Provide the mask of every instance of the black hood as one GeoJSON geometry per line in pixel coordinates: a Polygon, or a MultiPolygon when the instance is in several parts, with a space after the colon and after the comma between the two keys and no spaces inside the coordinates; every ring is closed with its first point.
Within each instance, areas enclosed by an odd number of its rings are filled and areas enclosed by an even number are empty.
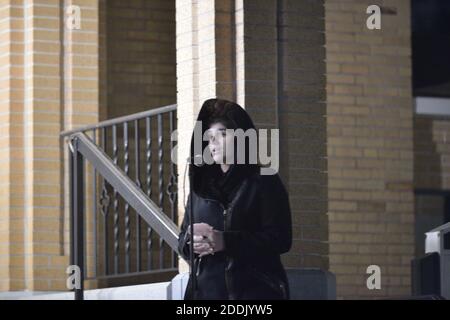
{"type": "MultiPolygon", "coordinates": [[[[208,198],[215,198],[227,204],[232,197],[237,187],[241,184],[244,179],[253,174],[259,172],[259,164],[248,164],[249,144],[248,138],[245,142],[246,160],[246,164],[232,164],[227,172],[224,174],[218,164],[205,164],[201,166],[189,165],[189,171],[191,174],[192,183],[194,192],[200,196],[208,198]]],[[[226,100],[214,98],[206,100],[203,104],[197,118],[202,124],[202,138],[205,131],[209,128],[210,124],[218,120],[226,125],[227,129],[241,129],[245,131],[249,129],[256,129],[249,115],[241,106],[236,103],[226,100]]],[[[194,146],[194,133],[191,139],[190,153],[193,160],[195,155],[194,146]]],[[[201,137],[202,143],[202,152],[208,145],[208,141],[204,141],[201,137]]]]}

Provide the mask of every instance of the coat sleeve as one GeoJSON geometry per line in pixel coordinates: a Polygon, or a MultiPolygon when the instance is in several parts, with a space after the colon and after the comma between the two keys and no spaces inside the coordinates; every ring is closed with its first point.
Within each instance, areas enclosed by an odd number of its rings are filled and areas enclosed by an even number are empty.
{"type": "Polygon", "coordinates": [[[225,249],[230,256],[240,257],[255,258],[267,255],[278,255],[289,251],[292,244],[292,235],[291,214],[288,194],[278,174],[273,176],[261,176],[261,193],[259,198],[261,202],[261,227],[257,230],[232,230],[224,232],[224,239],[225,249]]]}
{"type": "MultiPolygon", "coordinates": [[[[187,231],[190,224],[190,212],[191,194],[189,194],[185,212],[181,226],[178,241],[178,251],[181,257],[185,260],[189,262],[190,258],[190,249],[189,242],[190,236],[188,232],[187,231]]],[[[197,253],[193,255],[197,256],[197,253]]]]}

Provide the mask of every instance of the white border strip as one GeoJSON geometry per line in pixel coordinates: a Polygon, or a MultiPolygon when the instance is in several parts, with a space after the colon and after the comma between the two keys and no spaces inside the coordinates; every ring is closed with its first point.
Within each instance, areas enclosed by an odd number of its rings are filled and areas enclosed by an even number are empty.
{"type": "Polygon", "coordinates": [[[429,115],[450,116],[450,98],[425,97],[417,97],[413,100],[415,100],[415,113],[420,114],[429,115]]]}

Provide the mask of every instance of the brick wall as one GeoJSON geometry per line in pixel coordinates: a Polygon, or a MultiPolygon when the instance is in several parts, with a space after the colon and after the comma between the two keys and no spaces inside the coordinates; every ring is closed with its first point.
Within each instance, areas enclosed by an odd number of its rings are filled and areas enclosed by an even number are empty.
{"type": "Polygon", "coordinates": [[[414,253],[413,150],[412,96],[411,89],[410,1],[383,1],[384,12],[397,12],[393,14],[382,14],[381,30],[367,30],[366,25],[366,10],[372,1],[342,1],[326,0],[325,5],[327,65],[328,182],[329,188],[329,216],[330,270],[336,274],[338,297],[360,297],[410,295],[410,261],[414,253]],[[372,264],[379,265],[381,269],[381,290],[368,290],[366,286],[366,267],[372,264]]]}
{"type": "Polygon", "coordinates": [[[175,54],[175,1],[159,0],[144,1],[136,0],[127,1],[109,0],[105,2],[106,35],[107,77],[106,81],[107,99],[107,118],[112,118],[175,103],[176,99],[175,54]]]}

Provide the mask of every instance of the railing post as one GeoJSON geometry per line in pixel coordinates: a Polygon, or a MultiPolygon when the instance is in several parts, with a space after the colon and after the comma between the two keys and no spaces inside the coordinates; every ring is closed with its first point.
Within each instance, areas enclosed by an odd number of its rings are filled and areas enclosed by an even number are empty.
{"type": "MultiPolygon", "coordinates": [[[[133,241],[131,223],[128,210],[132,207],[136,212],[136,272],[147,271],[165,271],[165,245],[168,244],[174,252],[170,268],[176,267],[177,257],[176,243],[173,238],[177,232],[172,220],[176,220],[177,182],[176,167],[172,164],[170,168],[170,179],[166,184],[164,172],[165,144],[163,136],[167,129],[171,132],[175,129],[176,106],[173,105],[140,113],[101,122],[97,124],[63,132],[60,136],[71,138],[67,152],[70,164],[69,176],[70,238],[70,264],[81,271],[81,287],[74,291],[76,299],[84,299],[83,279],[91,279],[90,273],[86,266],[93,264],[93,279],[103,275],[106,279],[132,275],[132,264],[131,242],[133,241]],[[87,242],[85,213],[87,184],[92,185],[93,233],[93,242],[87,242]],[[129,173],[133,172],[129,157],[129,124],[134,120],[135,156],[135,180],[133,186],[129,185],[129,173]],[[124,168],[118,168],[119,148],[117,129],[123,125],[124,139],[124,168]],[[145,122],[145,168],[141,160],[141,144],[140,121],[145,122]],[[86,181],[86,161],[93,165],[93,178],[86,181]],[[171,213],[163,213],[165,193],[169,195],[171,213]],[[159,268],[154,266],[157,262],[152,258],[157,258],[153,247],[159,243],[159,268]],[[120,232],[123,226],[125,245],[123,249],[119,247],[120,232]],[[163,119],[168,112],[170,117],[169,128],[165,128],[163,119]],[[101,209],[102,217],[99,223],[97,217],[97,209],[101,209]],[[93,244],[93,255],[87,255],[87,249],[93,244]],[[152,128],[152,116],[157,122],[157,128],[152,128]],[[157,164],[156,171],[152,176],[152,164],[157,164]],[[143,199],[142,194],[136,198],[136,191],[148,195],[143,199]],[[144,254],[147,258],[147,269],[143,265],[144,254]],[[101,183],[101,192],[97,195],[98,183],[101,183]],[[97,265],[98,259],[104,264],[103,268],[97,265]],[[157,134],[152,137],[152,129],[157,129],[157,134]],[[107,134],[111,129],[112,137],[111,141],[107,134]],[[111,156],[107,151],[107,141],[111,151],[111,156]],[[152,153],[156,153],[157,159],[152,159],[152,153]],[[159,239],[155,240],[154,233],[159,234],[159,239]],[[86,130],[93,133],[92,139],[86,130]],[[113,217],[110,216],[109,210],[113,210],[113,217]],[[123,212],[121,202],[123,198],[124,204],[123,212]],[[156,199],[152,194],[157,190],[156,199]],[[156,148],[152,148],[152,143],[156,143],[156,148]],[[124,271],[120,263],[123,259],[124,271]],[[111,167],[112,162],[117,166],[111,167]],[[145,184],[140,180],[145,179],[145,184]],[[98,203],[95,199],[99,196],[98,203]],[[119,173],[116,169],[122,169],[119,173]]],[[[79,276],[76,283],[80,283],[79,276]]]]}
{"type": "Polygon", "coordinates": [[[80,271],[79,277],[79,282],[80,286],[74,290],[75,296],[75,300],[83,300],[84,296],[83,292],[84,288],[84,227],[84,192],[83,188],[84,182],[83,169],[84,169],[82,156],[77,148],[77,139],[72,139],[70,143],[71,147],[70,171],[72,187],[71,188],[71,219],[72,223],[71,254],[71,258],[72,264],[78,267],[80,271]]]}

